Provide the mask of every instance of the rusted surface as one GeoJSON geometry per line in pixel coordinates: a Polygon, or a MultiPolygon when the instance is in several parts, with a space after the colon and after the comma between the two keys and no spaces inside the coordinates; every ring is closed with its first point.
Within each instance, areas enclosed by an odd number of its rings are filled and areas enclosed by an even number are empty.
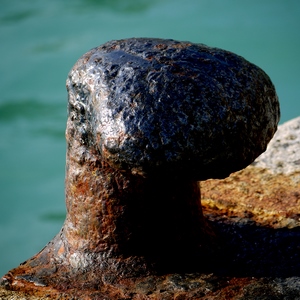
{"type": "MultiPolygon", "coordinates": [[[[300,257],[299,253],[300,237],[300,231],[298,225],[290,229],[282,223],[279,227],[280,211],[298,211],[298,202],[294,196],[299,190],[299,178],[297,174],[286,176],[280,174],[275,175],[266,170],[254,167],[248,167],[244,171],[233,174],[227,179],[202,182],[203,200],[203,213],[216,233],[219,249],[212,255],[206,254],[201,261],[206,262],[195,272],[174,272],[167,274],[144,274],[139,277],[124,278],[118,279],[117,271],[105,275],[97,274],[102,284],[91,286],[87,284],[80,287],[64,286],[64,288],[49,286],[33,277],[27,277],[25,281],[18,277],[16,269],[12,271],[12,275],[6,275],[7,281],[0,291],[0,295],[5,295],[9,299],[19,294],[9,290],[20,291],[20,298],[26,293],[31,296],[35,295],[39,299],[177,299],[204,299],[208,300],[243,299],[247,300],[266,299],[297,299],[300,294],[300,257]],[[272,221],[267,213],[267,218],[262,221],[261,209],[245,213],[245,203],[247,199],[271,213],[272,221]],[[262,189],[264,195],[269,195],[264,206],[265,198],[261,198],[259,193],[254,192],[258,188],[262,189]],[[216,204],[215,208],[207,204],[207,200],[213,197],[216,204]],[[294,195],[287,206],[284,195],[294,195]],[[280,201],[275,190],[280,185],[280,201]],[[275,208],[268,199],[274,198],[275,208]],[[217,189],[223,192],[216,194],[217,189]],[[279,215],[274,213],[279,209],[279,215]],[[222,203],[222,207],[217,204],[222,203]]],[[[68,275],[67,271],[64,275],[60,274],[59,279],[61,286],[68,275]]],[[[87,272],[80,275],[86,280],[94,275],[87,272]]],[[[47,267],[51,270],[51,265],[43,261],[46,277],[47,267]]],[[[59,252],[63,251],[60,246],[59,252]]]]}
{"type": "MultiPolygon", "coordinates": [[[[200,199],[200,188],[197,180],[213,177],[221,178],[249,164],[263,151],[276,130],[279,117],[279,107],[275,90],[268,76],[261,70],[235,54],[201,45],[154,39],[130,39],[110,42],[88,52],[75,65],[69,75],[67,82],[69,97],[67,130],[66,199],[67,215],[63,227],[56,237],[37,254],[3,277],[2,284],[6,289],[57,299],[222,299],[220,295],[245,295],[245,289],[240,289],[260,280],[250,278],[256,275],[267,276],[272,272],[283,272],[282,267],[256,270],[257,263],[249,263],[257,249],[252,247],[245,249],[244,244],[251,243],[256,236],[265,237],[268,232],[239,221],[235,223],[224,222],[217,217],[209,223],[204,219],[200,199]],[[235,237],[236,233],[241,238],[242,244],[235,237]],[[242,273],[239,264],[246,268],[242,273]]],[[[299,256],[294,256],[296,264],[291,272],[296,270],[299,256]]],[[[280,244],[281,236],[270,245],[280,244]]],[[[294,244],[289,244],[290,249],[294,250],[294,244]]]]}
{"type": "Polygon", "coordinates": [[[241,171],[234,173],[226,179],[220,180],[208,180],[201,183],[202,191],[202,205],[205,211],[205,215],[212,221],[214,216],[218,217],[223,215],[229,218],[245,218],[260,225],[276,229],[283,228],[294,228],[299,227],[300,223],[300,172],[296,172],[290,175],[278,174],[274,174],[266,169],[251,166],[241,171]]]}
{"type": "Polygon", "coordinates": [[[209,228],[204,222],[200,201],[200,190],[197,182],[166,178],[145,178],[113,169],[90,149],[83,149],[72,123],[68,122],[67,133],[68,149],[66,175],[66,195],[67,217],[61,232],[38,254],[5,276],[4,283],[11,290],[29,292],[36,295],[43,295],[47,293],[54,297],[61,293],[94,299],[105,296],[120,298],[135,290],[135,286],[142,280],[155,275],[177,272],[194,271],[207,263],[200,256],[209,250],[211,244],[209,228]]]}

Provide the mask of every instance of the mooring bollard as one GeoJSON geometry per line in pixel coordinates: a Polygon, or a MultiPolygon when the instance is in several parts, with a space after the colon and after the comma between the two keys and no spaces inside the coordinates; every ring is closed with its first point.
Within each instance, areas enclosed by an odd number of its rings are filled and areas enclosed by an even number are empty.
{"type": "Polygon", "coordinates": [[[279,119],[279,105],[275,90],[268,76],[260,69],[239,56],[227,51],[198,44],[159,39],[135,38],[109,42],[91,50],[80,58],[70,72],[67,81],[69,97],[67,129],[66,199],[67,215],[61,232],[35,256],[11,271],[1,279],[7,289],[29,291],[37,294],[41,291],[74,293],[94,297],[105,295],[121,297],[122,291],[137,290],[136,285],[140,278],[175,272],[200,272],[206,264],[206,256],[214,246],[213,235],[202,214],[198,181],[210,178],[226,178],[230,173],[244,168],[263,152],[276,130],[279,119]]]}

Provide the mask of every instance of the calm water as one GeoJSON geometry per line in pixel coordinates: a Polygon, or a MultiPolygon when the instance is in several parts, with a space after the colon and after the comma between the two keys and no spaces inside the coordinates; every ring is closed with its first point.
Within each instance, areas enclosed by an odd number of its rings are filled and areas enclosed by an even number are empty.
{"type": "Polygon", "coordinates": [[[282,113],[282,122],[300,115],[300,94],[299,90],[300,72],[300,0],[254,0],[250,1],[232,0],[77,0],[70,1],[62,0],[41,1],[34,0],[0,0],[0,185],[0,276],[40,250],[61,228],[65,215],[64,192],[65,142],[64,136],[67,94],[65,88],[65,81],[67,74],[77,59],[91,48],[112,39],[143,36],[169,38],[199,42],[236,52],[263,68],[270,76],[274,83],[281,101],[282,113]]]}

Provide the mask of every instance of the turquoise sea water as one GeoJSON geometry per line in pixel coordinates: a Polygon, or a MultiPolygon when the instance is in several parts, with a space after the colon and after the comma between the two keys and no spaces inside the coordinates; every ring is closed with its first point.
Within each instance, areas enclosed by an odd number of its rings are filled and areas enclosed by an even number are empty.
{"type": "Polygon", "coordinates": [[[65,80],[68,72],[79,57],[90,49],[109,40],[130,37],[158,37],[192,41],[226,49],[241,55],[262,68],[268,73],[275,85],[281,102],[282,116],[281,123],[300,115],[300,33],[300,0],[151,0],[71,0],[0,0],[0,204],[0,276],[40,250],[61,228],[65,214],[64,191],[65,143],[64,132],[65,128],[67,95],[65,87],[65,80]]]}

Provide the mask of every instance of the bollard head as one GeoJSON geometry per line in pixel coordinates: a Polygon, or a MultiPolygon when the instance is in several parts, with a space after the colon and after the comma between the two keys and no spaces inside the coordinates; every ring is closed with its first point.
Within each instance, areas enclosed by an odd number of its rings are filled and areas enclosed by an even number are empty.
{"type": "Polygon", "coordinates": [[[170,40],[139,38],[134,38],[109,42],[90,51],[79,60],[69,74],[67,85],[69,92],[69,110],[72,118],[82,130],[82,143],[94,143],[103,159],[115,168],[146,176],[164,174],[172,174],[198,180],[210,178],[222,178],[249,165],[263,152],[276,130],[279,119],[279,104],[274,87],[269,78],[261,69],[233,53],[199,44],[170,40]],[[85,132],[93,132],[89,136],[85,132]]]}

